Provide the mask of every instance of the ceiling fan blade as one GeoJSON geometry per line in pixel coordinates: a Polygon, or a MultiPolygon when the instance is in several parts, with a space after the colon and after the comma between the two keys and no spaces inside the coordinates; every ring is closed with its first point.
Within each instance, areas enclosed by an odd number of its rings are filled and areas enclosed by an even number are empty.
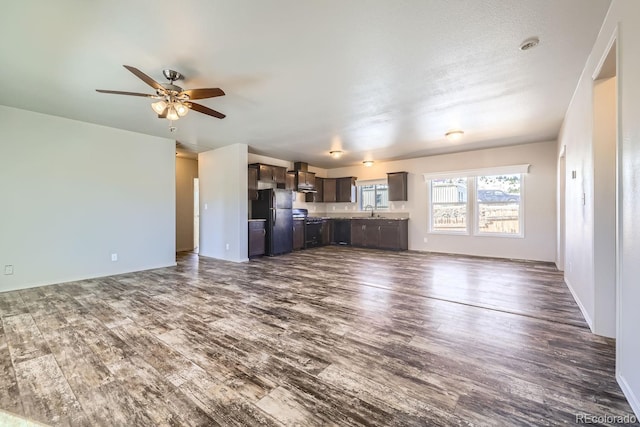
{"type": "Polygon", "coordinates": [[[226,115],[214,110],[199,104],[193,103],[189,103],[190,108],[201,113],[209,115],[217,118],[222,119],[226,117],[226,115]]]}
{"type": "Polygon", "coordinates": [[[115,94],[133,96],[155,98],[158,96],[156,95],[146,94],[140,93],[121,91],[104,90],[96,89],[97,92],[111,94],[115,94]]]}
{"type": "Polygon", "coordinates": [[[180,95],[186,94],[190,99],[202,99],[216,97],[225,95],[225,93],[222,89],[218,88],[202,88],[200,89],[194,89],[186,90],[180,93],[180,95]]]}
{"type": "Polygon", "coordinates": [[[122,65],[124,67],[131,72],[150,86],[158,90],[165,91],[164,87],[150,77],[148,76],[138,69],[134,67],[126,65],[122,65]]]}

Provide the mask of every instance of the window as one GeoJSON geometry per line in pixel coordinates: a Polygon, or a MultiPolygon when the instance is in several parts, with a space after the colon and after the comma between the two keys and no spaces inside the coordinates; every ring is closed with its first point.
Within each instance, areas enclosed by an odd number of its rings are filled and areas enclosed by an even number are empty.
{"type": "Polygon", "coordinates": [[[430,230],[433,232],[467,233],[468,192],[467,187],[467,178],[450,178],[446,179],[434,179],[430,181],[431,219],[430,230]]]}
{"type": "Polygon", "coordinates": [[[359,192],[360,210],[364,210],[370,206],[376,210],[385,209],[389,209],[388,188],[387,184],[376,184],[374,185],[363,185],[359,186],[359,192]]]}
{"type": "Polygon", "coordinates": [[[429,232],[434,233],[505,237],[523,237],[525,227],[522,195],[524,194],[524,178],[530,165],[523,164],[490,168],[441,172],[425,173],[424,178],[428,185],[429,215],[429,232]]]}
{"type": "Polygon", "coordinates": [[[476,233],[481,234],[521,235],[521,211],[520,206],[521,174],[504,175],[476,176],[476,196],[477,203],[476,216],[476,233]]]}

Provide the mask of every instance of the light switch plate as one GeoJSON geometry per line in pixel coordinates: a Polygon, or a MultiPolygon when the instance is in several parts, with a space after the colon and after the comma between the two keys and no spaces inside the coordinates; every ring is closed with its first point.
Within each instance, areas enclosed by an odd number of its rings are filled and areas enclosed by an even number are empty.
{"type": "Polygon", "coordinates": [[[115,262],[116,261],[118,260],[118,254],[116,253],[112,253],[111,256],[111,261],[115,262]]]}
{"type": "Polygon", "coordinates": [[[14,269],[13,270],[13,265],[5,265],[4,270],[4,274],[7,275],[13,275],[14,269]]]}

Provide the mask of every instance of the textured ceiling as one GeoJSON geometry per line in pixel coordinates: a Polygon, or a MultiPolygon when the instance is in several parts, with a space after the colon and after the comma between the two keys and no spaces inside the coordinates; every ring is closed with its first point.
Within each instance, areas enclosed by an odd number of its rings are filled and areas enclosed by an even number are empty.
{"type": "Polygon", "coordinates": [[[175,139],[196,152],[235,143],[247,143],[253,152],[325,167],[345,166],[367,159],[384,160],[554,139],[607,9],[610,0],[262,0],[213,0],[170,2],[138,0],[24,0],[4,3],[0,21],[2,76],[0,83],[0,104],[175,139]],[[222,121],[194,112],[175,123],[178,131],[170,134],[167,121],[156,117],[149,106],[150,99],[95,93],[96,88],[151,93],[151,89],[121,66],[132,65],[163,83],[162,68],[173,68],[184,74],[183,88],[221,87],[228,95],[200,102],[227,115],[222,121]],[[464,140],[453,144],[445,140],[444,133],[453,127],[465,130],[464,140]],[[534,35],[542,40],[537,48],[524,52],[517,49],[522,41],[534,35]],[[340,161],[329,158],[329,149],[341,149],[346,153],[340,161]]]}

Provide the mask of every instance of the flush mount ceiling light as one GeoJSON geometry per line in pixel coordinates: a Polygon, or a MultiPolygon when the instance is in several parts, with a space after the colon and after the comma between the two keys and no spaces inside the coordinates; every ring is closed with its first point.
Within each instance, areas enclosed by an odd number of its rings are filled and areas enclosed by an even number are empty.
{"type": "Polygon", "coordinates": [[[454,142],[460,140],[464,134],[464,131],[460,130],[451,130],[445,133],[445,138],[451,142],[454,142]]]}
{"type": "Polygon", "coordinates": [[[330,154],[332,158],[337,159],[338,159],[342,156],[343,152],[339,150],[333,150],[328,153],[330,154]]]}
{"type": "Polygon", "coordinates": [[[370,167],[373,166],[374,162],[375,161],[369,160],[365,160],[367,161],[363,161],[363,165],[366,167],[370,167]]]}
{"type": "Polygon", "coordinates": [[[539,44],[540,41],[538,37],[532,37],[523,41],[519,48],[521,51],[525,51],[531,49],[535,47],[539,44]]]}

